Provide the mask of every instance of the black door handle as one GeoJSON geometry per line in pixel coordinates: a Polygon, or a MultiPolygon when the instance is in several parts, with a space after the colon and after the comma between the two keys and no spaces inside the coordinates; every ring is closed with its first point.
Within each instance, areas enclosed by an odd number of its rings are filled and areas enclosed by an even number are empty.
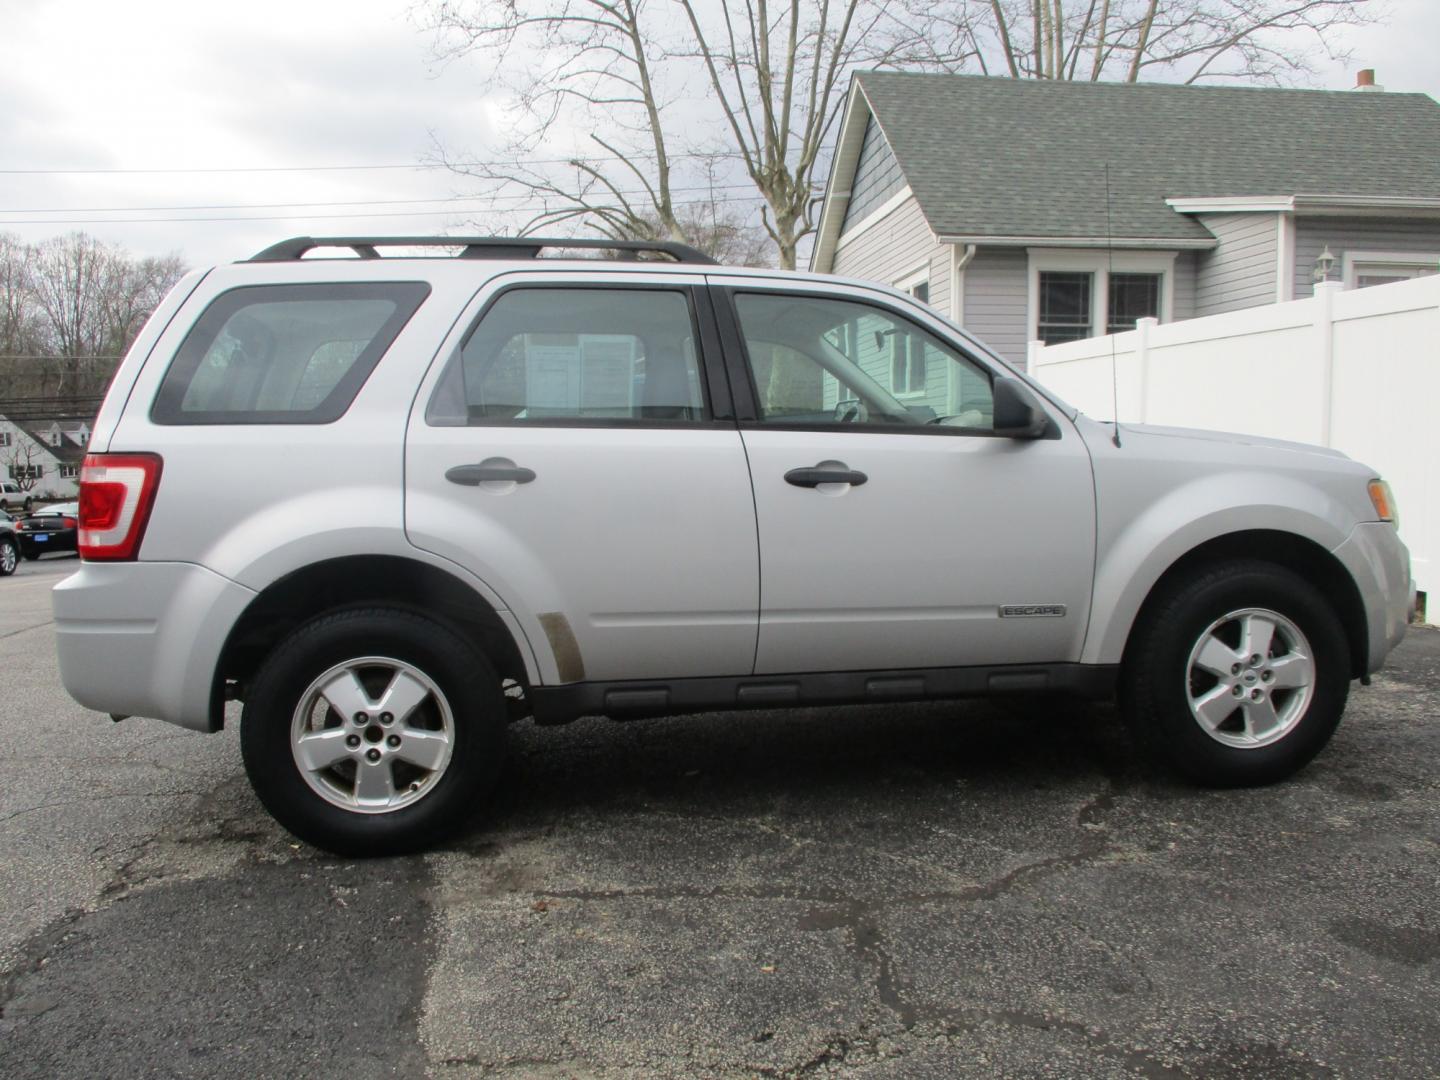
{"type": "Polygon", "coordinates": [[[867,483],[868,477],[864,472],[849,469],[843,462],[825,461],[815,466],[796,468],[785,473],[784,478],[788,484],[800,487],[814,488],[821,484],[833,483],[859,486],[867,483]]]}
{"type": "Polygon", "coordinates": [[[485,482],[513,482],[519,484],[529,483],[536,479],[536,473],[531,469],[518,466],[502,459],[488,459],[480,463],[455,466],[446,471],[445,477],[448,481],[465,486],[476,486],[485,482]]]}

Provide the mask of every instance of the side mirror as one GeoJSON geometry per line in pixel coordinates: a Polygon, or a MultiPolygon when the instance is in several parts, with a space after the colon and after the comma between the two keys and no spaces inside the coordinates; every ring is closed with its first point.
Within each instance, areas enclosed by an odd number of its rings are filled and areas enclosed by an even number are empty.
{"type": "Polygon", "coordinates": [[[994,430],[997,435],[1015,438],[1031,439],[1042,438],[1050,429],[1050,420],[1037,399],[1027,386],[1019,380],[1008,377],[997,377],[993,383],[993,410],[994,430]]]}

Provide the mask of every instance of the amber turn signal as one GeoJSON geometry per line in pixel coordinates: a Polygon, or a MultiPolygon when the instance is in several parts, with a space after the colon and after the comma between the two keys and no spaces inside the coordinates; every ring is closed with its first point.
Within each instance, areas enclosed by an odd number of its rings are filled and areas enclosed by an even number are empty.
{"type": "Polygon", "coordinates": [[[1393,494],[1389,486],[1384,480],[1375,479],[1369,482],[1368,489],[1371,500],[1378,516],[1381,520],[1393,522],[1398,526],[1398,515],[1393,494]]]}

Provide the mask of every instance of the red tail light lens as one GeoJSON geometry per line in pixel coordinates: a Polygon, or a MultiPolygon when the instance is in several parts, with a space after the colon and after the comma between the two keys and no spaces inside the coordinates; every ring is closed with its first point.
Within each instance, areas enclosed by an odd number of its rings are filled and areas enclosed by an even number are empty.
{"type": "Polygon", "coordinates": [[[80,476],[78,548],[82,559],[94,561],[130,561],[136,559],[157,491],[163,460],[156,454],[138,453],[134,454],[90,454],[85,457],[80,476]]]}
{"type": "Polygon", "coordinates": [[[75,518],[67,517],[62,517],[62,529],[74,529],[77,525],[77,521],[75,518]]]}

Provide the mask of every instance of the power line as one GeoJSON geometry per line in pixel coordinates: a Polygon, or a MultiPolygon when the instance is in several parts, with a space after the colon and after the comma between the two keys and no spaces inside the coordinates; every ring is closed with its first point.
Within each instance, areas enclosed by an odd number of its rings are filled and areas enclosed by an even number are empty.
{"type": "MultiPolygon", "coordinates": [[[[133,213],[195,210],[268,209],[359,206],[409,205],[428,203],[456,203],[486,200],[491,201],[532,200],[537,197],[532,193],[496,194],[489,195],[469,195],[406,199],[332,200],[313,202],[287,202],[256,204],[197,204],[162,206],[18,208],[0,209],[0,214],[37,213],[133,213]]],[[[671,187],[671,193],[687,193],[753,189],[752,183],[671,187]]],[[[619,190],[619,194],[628,197],[649,195],[645,190],[619,190]]]]}
{"type": "MultiPolygon", "coordinates": [[[[168,168],[131,169],[113,168],[78,169],[0,169],[0,175],[163,175],[234,173],[266,173],[413,170],[423,171],[502,166],[509,163],[490,161],[458,161],[450,163],[358,164],[298,166],[168,168]]],[[[568,165],[574,162],[621,161],[633,159],[654,160],[657,156],[652,152],[638,152],[628,155],[578,154],[563,158],[542,159],[528,158],[518,160],[525,165],[554,164],[568,165]]],[[[739,151],[714,152],[689,151],[668,154],[666,159],[739,159],[745,156],[739,151]]]]}
{"type": "MultiPolygon", "coordinates": [[[[318,220],[453,216],[483,212],[488,207],[471,207],[457,210],[391,211],[327,214],[159,217],[105,218],[0,219],[0,226],[47,224],[103,224],[186,223],[303,220],[318,220]]],[[[513,211],[540,213],[568,209],[564,206],[548,207],[539,205],[508,207],[513,211]]],[[[729,197],[705,200],[716,204],[755,203],[760,199],[758,194],[753,198],[729,197]]]]}

